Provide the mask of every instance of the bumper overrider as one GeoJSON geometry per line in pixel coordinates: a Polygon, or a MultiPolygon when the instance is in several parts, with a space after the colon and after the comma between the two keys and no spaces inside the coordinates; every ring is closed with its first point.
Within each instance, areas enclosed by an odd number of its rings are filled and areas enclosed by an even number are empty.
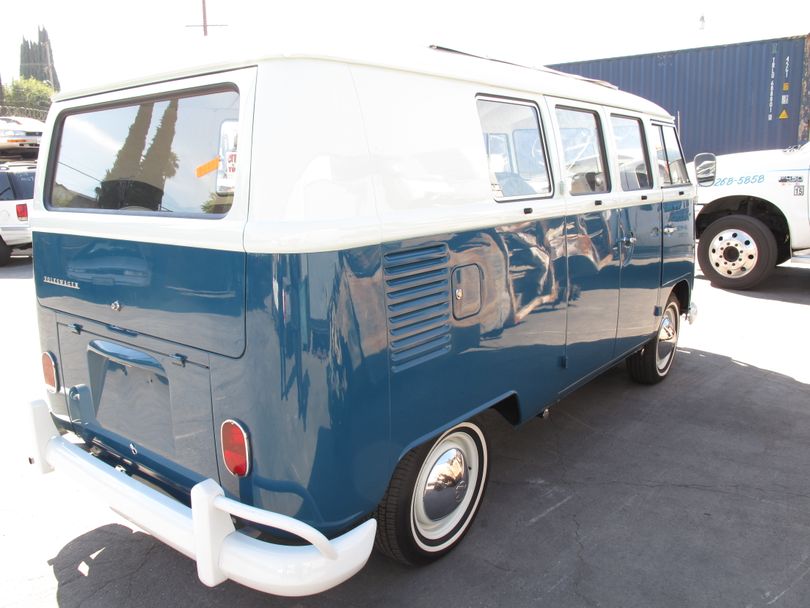
{"type": "Polygon", "coordinates": [[[93,487],[114,511],[181,553],[196,561],[199,579],[206,585],[214,586],[229,579],[263,592],[286,596],[302,596],[321,592],[342,583],[360,570],[366,563],[372,550],[376,531],[376,521],[371,519],[331,541],[313,527],[291,517],[247,505],[226,497],[222,488],[212,479],[207,479],[192,487],[190,508],[111,467],[60,436],[44,401],[38,400],[29,404],[32,455],[30,460],[43,474],[56,469],[68,471],[71,478],[93,487]],[[258,540],[236,530],[231,515],[248,521],[278,529],[302,538],[312,544],[301,546],[282,546],[258,540]]]}
{"type": "Polygon", "coordinates": [[[697,318],[698,314],[698,308],[696,303],[692,302],[689,305],[686,315],[686,317],[690,325],[694,323],[697,318]]]}

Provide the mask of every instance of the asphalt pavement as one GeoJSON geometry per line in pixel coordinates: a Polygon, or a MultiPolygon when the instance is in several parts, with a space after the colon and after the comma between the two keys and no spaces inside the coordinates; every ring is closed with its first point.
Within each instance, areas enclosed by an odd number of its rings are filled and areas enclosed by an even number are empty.
{"type": "Polygon", "coordinates": [[[20,405],[41,393],[31,262],[19,258],[0,270],[0,382],[6,432],[0,446],[2,497],[0,509],[0,606],[125,607],[157,606],[234,607],[406,606],[699,607],[807,607],[810,603],[810,289],[810,265],[796,264],[780,268],[757,292],[717,291],[699,276],[694,296],[701,311],[694,325],[683,328],[678,356],[669,379],[651,388],[632,383],[619,365],[555,406],[548,420],[534,419],[515,431],[503,422],[492,427],[492,477],[477,521],[458,549],[430,567],[410,570],[374,553],[365,569],[348,582],[319,596],[291,599],[267,596],[230,582],[210,589],[198,582],[193,562],[125,522],[58,473],[38,477],[27,463],[19,415],[20,405]]]}

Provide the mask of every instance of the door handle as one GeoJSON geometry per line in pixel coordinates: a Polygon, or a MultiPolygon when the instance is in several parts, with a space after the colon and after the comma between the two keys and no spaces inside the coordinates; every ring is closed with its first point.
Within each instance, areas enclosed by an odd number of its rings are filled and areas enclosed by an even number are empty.
{"type": "Polygon", "coordinates": [[[637,238],[635,236],[631,235],[630,236],[626,236],[621,239],[621,242],[624,246],[629,247],[633,245],[637,242],[637,238]]]}
{"type": "Polygon", "coordinates": [[[669,225],[663,228],[663,234],[665,235],[669,235],[674,234],[677,230],[677,228],[673,226],[669,225]]]}

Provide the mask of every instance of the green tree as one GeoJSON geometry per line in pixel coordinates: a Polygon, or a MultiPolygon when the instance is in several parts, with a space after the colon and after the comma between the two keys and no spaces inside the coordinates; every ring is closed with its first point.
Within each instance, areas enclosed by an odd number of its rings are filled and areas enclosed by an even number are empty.
{"type": "Polygon", "coordinates": [[[174,176],[179,165],[179,160],[176,155],[171,149],[175,134],[175,128],[178,116],[178,99],[172,99],[163,114],[161,122],[151,143],[142,160],[139,177],[140,181],[153,185],[162,192],[165,185],[166,180],[174,176]]]}
{"type": "Polygon", "coordinates": [[[50,106],[54,90],[51,86],[34,78],[23,78],[12,82],[11,84],[4,87],[3,98],[4,105],[25,108],[47,110],[50,106]]]}
{"type": "Polygon", "coordinates": [[[221,194],[214,192],[209,195],[209,199],[201,205],[201,212],[208,214],[223,214],[228,212],[233,202],[233,193],[221,194]]]}
{"type": "Polygon", "coordinates": [[[60,91],[60,82],[55,68],[52,48],[47,31],[43,28],[38,28],[38,40],[30,41],[23,38],[20,55],[20,77],[25,78],[31,77],[51,84],[56,91],[60,91]]]}

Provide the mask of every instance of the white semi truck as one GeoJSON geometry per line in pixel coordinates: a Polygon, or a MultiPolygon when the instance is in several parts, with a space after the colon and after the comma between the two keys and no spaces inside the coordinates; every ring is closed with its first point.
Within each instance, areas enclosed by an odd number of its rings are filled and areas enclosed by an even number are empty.
{"type": "MultiPolygon", "coordinates": [[[[751,289],[766,278],[775,266],[789,260],[799,251],[810,248],[810,201],[808,189],[810,179],[810,143],[800,147],[725,155],[716,157],[716,180],[698,189],[696,209],[696,234],[699,239],[698,261],[704,276],[716,286],[733,289],[751,289]]],[[[701,160],[696,159],[697,175],[701,176],[701,160]]]]}

